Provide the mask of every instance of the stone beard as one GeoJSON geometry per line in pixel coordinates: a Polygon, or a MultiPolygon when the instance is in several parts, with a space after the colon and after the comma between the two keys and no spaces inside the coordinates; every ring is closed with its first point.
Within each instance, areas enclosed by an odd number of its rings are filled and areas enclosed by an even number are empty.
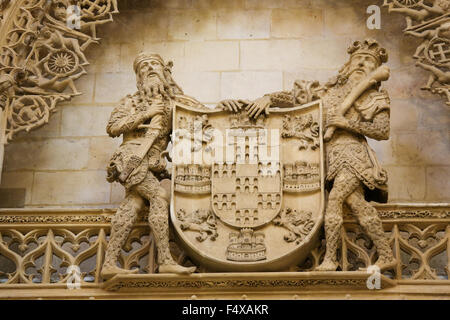
{"type": "Polygon", "coordinates": [[[168,82],[165,77],[165,75],[158,72],[152,71],[142,77],[141,75],[139,80],[138,89],[141,96],[150,99],[155,98],[159,96],[165,98],[163,99],[168,99],[173,96],[173,91],[170,87],[168,82]]]}

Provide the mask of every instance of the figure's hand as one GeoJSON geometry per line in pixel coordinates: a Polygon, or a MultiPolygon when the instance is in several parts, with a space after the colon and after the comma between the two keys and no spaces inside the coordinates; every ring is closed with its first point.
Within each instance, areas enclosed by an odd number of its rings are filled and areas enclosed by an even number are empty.
{"type": "Polygon", "coordinates": [[[155,115],[164,113],[164,109],[165,105],[163,102],[155,102],[157,103],[153,103],[145,113],[145,118],[148,119],[153,118],[155,115]]]}
{"type": "Polygon", "coordinates": [[[343,116],[338,114],[334,114],[334,113],[328,115],[327,126],[328,127],[332,126],[343,129],[347,129],[349,128],[349,124],[347,119],[343,116]]]}
{"type": "Polygon", "coordinates": [[[218,106],[225,110],[227,110],[231,112],[239,112],[244,105],[248,105],[249,103],[249,101],[240,99],[238,100],[234,100],[228,99],[230,100],[224,100],[220,102],[219,102],[218,106]]]}
{"type": "Polygon", "coordinates": [[[247,105],[246,109],[249,116],[250,117],[256,118],[264,111],[267,116],[269,113],[269,108],[271,105],[271,100],[270,96],[264,96],[260,98],[259,98],[247,105]]]}

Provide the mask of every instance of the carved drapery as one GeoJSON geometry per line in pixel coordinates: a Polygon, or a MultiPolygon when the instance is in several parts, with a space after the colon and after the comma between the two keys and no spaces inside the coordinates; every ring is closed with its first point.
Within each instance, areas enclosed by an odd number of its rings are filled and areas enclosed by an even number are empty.
{"type": "Polygon", "coordinates": [[[447,100],[446,104],[450,106],[450,0],[444,0],[432,1],[426,0],[384,0],[384,6],[387,6],[389,12],[394,12],[406,14],[406,22],[407,26],[404,30],[405,35],[413,36],[422,39],[421,44],[417,47],[413,57],[417,60],[416,65],[430,72],[430,76],[422,89],[427,90],[435,94],[440,94],[447,100]]]}
{"type": "Polygon", "coordinates": [[[45,124],[49,121],[50,115],[55,112],[57,103],[61,101],[69,100],[74,96],[81,94],[75,85],[75,80],[86,74],[84,66],[89,64],[84,53],[88,46],[99,41],[96,34],[96,26],[111,22],[113,13],[117,13],[117,0],[85,0],[81,1],[57,0],[19,0],[12,3],[2,0],[0,6],[2,11],[0,53],[0,106],[4,110],[7,121],[5,131],[4,143],[12,140],[17,133],[23,131],[29,131],[45,124]]]}

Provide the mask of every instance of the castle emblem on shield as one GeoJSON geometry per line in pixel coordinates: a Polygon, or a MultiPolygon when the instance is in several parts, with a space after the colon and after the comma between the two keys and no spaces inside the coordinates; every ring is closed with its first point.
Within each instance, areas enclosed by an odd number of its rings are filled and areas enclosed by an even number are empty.
{"type": "Polygon", "coordinates": [[[244,111],[234,114],[220,110],[205,111],[183,106],[176,106],[174,113],[173,177],[171,215],[176,235],[192,259],[209,269],[221,271],[264,271],[281,270],[292,261],[301,261],[309,254],[310,245],[317,236],[323,216],[323,150],[321,142],[321,105],[319,101],[310,104],[282,110],[276,110],[267,117],[263,115],[255,119],[250,119],[244,111]],[[188,229],[185,220],[179,220],[180,212],[190,217],[188,229]],[[206,236],[214,228],[214,237],[206,236]],[[206,212],[202,216],[197,212],[206,212]]]}

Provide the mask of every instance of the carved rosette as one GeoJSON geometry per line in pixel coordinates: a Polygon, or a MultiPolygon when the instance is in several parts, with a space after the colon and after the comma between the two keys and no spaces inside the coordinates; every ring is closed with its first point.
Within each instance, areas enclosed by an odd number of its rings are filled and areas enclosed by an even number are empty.
{"type": "Polygon", "coordinates": [[[12,140],[16,134],[22,131],[28,131],[40,127],[48,122],[52,113],[56,111],[56,106],[58,102],[71,99],[73,96],[81,94],[75,86],[75,80],[86,74],[84,66],[89,64],[84,54],[88,46],[93,43],[97,43],[96,26],[112,21],[112,14],[117,12],[117,0],[93,0],[83,1],[76,5],[67,0],[18,0],[13,3],[2,2],[1,32],[0,63],[0,94],[1,108],[6,110],[7,121],[5,142],[12,140]]]}

